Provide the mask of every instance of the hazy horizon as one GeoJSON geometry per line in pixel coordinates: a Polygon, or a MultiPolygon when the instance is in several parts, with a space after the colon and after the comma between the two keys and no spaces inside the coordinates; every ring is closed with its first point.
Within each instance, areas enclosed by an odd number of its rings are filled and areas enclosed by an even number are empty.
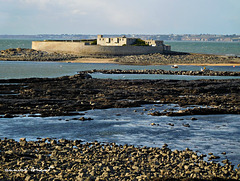
{"type": "MultiPolygon", "coordinates": [[[[119,34],[115,33],[110,34],[108,33],[104,33],[100,35],[144,35],[148,36],[149,34],[149,36],[154,35],[152,36],[159,35],[208,35],[225,36],[229,36],[227,35],[231,36],[233,35],[240,36],[240,32],[239,34],[207,34],[209,33],[203,34],[205,33],[197,34],[190,33],[176,34],[156,34],[158,33],[154,34],[145,33],[147,34],[140,33],[142,34],[138,33],[140,34],[132,33],[133,34],[129,33],[126,34],[122,33],[117,33],[119,34]]],[[[44,34],[0,34],[0,36],[35,36],[44,35],[42,36],[47,35],[80,35],[95,36],[99,35],[99,33],[97,34],[90,34],[78,33],[74,34],[70,33],[55,33],[57,34],[50,33],[46,33],[44,34]]]]}
{"type": "Polygon", "coordinates": [[[46,0],[0,0],[0,35],[28,35],[51,34],[81,34],[85,35],[108,34],[147,34],[151,35],[166,34],[208,34],[225,35],[240,34],[240,0],[234,0],[172,0],[168,1],[162,0],[151,0],[147,1],[141,0],[100,0],[46,0]]]}

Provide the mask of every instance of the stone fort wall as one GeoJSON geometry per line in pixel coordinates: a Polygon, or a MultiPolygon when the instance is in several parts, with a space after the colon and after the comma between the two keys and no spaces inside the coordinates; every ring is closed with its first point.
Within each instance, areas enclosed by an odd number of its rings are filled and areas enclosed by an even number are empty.
{"type": "Polygon", "coordinates": [[[155,46],[157,47],[149,46],[108,46],[90,45],[86,45],[88,44],[84,42],[80,42],[50,41],[33,41],[32,44],[32,49],[50,52],[71,53],[71,54],[84,55],[135,55],[140,54],[159,53],[163,53],[164,51],[164,47],[162,46],[155,46]]]}

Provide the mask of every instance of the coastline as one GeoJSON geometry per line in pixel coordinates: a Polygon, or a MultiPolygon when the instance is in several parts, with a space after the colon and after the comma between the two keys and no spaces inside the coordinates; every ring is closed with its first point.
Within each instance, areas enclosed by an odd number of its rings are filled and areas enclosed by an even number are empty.
{"type": "MultiPolygon", "coordinates": [[[[13,123],[18,117],[34,119],[43,125],[40,119],[33,117],[42,117],[46,122],[55,116],[63,116],[65,120],[61,120],[68,126],[76,121],[81,122],[74,127],[81,127],[89,132],[90,130],[83,122],[90,122],[98,129],[95,118],[86,114],[88,110],[98,109],[106,115],[105,108],[127,108],[132,107],[139,115],[148,114],[156,119],[150,118],[152,123],[146,123],[146,117],[138,117],[145,120],[146,125],[155,131],[160,127],[167,131],[166,126],[180,134],[179,129],[183,129],[187,133],[186,142],[192,143],[188,138],[191,129],[197,135],[196,129],[203,129],[204,136],[212,124],[199,126],[199,122],[206,122],[199,119],[197,115],[210,115],[235,114],[240,115],[239,98],[239,90],[240,80],[196,80],[192,81],[176,80],[120,80],[92,79],[88,72],[80,72],[76,75],[53,78],[35,78],[0,80],[0,119],[13,123]],[[153,103],[157,106],[175,103],[187,110],[166,109],[162,112],[154,108],[138,110],[134,107],[153,103]],[[172,121],[163,121],[162,116],[169,116],[172,121]],[[85,114],[79,113],[83,110],[85,114]],[[193,107],[188,105],[198,105],[193,107]]],[[[199,152],[198,148],[204,141],[196,145],[194,152],[186,147],[175,150],[169,149],[167,144],[171,145],[172,137],[167,135],[163,147],[148,147],[128,145],[116,145],[115,141],[108,143],[95,141],[91,138],[89,143],[78,140],[70,140],[62,139],[67,132],[71,134],[82,131],[76,130],[69,131],[65,129],[58,134],[58,140],[48,133],[44,136],[32,133],[30,127],[27,132],[32,136],[38,135],[37,141],[29,140],[21,137],[28,137],[20,132],[21,139],[17,141],[2,137],[0,141],[1,152],[0,161],[0,180],[129,180],[223,180],[227,179],[240,180],[240,166],[235,163],[231,163],[230,150],[225,150],[217,139],[216,135],[208,137],[216,142],[212,145],[218,144],[220,151],[209,151],[199,152]]],[[[31,49],[18,49],[0,51],[0,60],[12,61],[37,61],[75,63],[142,65],[145,69],[150,65],[206,66],[240,66],[239,58],[201,54],[177,54],[173,55],[155,54],[132,56],[99,56],[83,57],[85,56],[36,51],[31,49]]],[[[143,73],[150,74],[162,73],[166,74],[197,75],[203,74],[200,70],[195,71],[190,68],[185,73],[181,68],[164,71],[158,70],[137,70],[132,73],[143,73]]],[[[115,115],[117,124],[121,123],[120,119],[124,118],[124,114],[108,114],[112,120],[115,115]]],[[[204,74],[228,75],[234,72],[206,72],[204,74]]],[[[219,132],[227,129],[225,125],[227,121],[223,119],[223,123],[219,125],[219,132]]],[[[157,141],[153,134],[149,134],[146,139],[157,141]]],[[[156,132],[162,141],[163,136],[160,130],[156,132]]],[[[142,136],[146,128],[141,128],[139,136],[142,136]]],[[[111,73],[117,73],[119,69],[107,71],[111,73]]],[[[177,136],[177,142],[181,142],[181,138],[177,136]]],[[[132,122],[136,131],[136,122],[132,122]]],[[[60,126],[57,120],[53,123],[60,126]]],[[[237,130],[236,121],[233,126],[237,130]]],[[[112,125],[109,131],[114,131],[112,125]]],[[[3,132],[2,136],[9,137],[3,132]]],[[[230,128],[228,133],[233,134],[230,128]]],[[[78,67],[71,65],[65,67],[78,67]]],[[[94,69],[98,66],[91,65],[94,69]]],[[[132,132],[129,136],[135,136],[132,132]]],[[[219,122],[217,118],[213,121],[219,122]]],[[[85,139],[80,136],[76,138],[85,139]]],[[[235,136],[232,140],[239,138],[235,136]]],[[[28,124],[27,120],[23,125],[28,124]]],[[[36,122],[32,125],[37,126],[36,122]]]]}

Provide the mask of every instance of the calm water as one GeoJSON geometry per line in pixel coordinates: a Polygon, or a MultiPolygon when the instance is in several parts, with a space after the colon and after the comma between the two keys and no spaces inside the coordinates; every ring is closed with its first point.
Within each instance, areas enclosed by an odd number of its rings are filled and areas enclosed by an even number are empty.
{"type": "Polygon", "coordinates": [[[210,54],[223,55],[236,55],[240,57],[240,42],[164,42],[167,44],[171,45],[172,50],[175,51],[185,52],[196,53],[210,54]]]}
{"type": "Polygon", "coordinates": [[[220,161],[227,158],[235,165],[240,163],[240,115],[194,115],[197,120],[192,121],[190,116],[175,117],[159,116],[161,117],[148,115],[148,110],[156,109],[152,111],[162,111],[166,109],[173,109],[177,110],[182,109],[176,105],[144,105],[143,107],[133,108],[117,108],[101,110],[90,110],[85,113],[84,117],[90,117],[94,119],[90,121],[83,121],[73,120],[73,118],[80,118],[76,116],[56,117],[40,118],[42,117],[21,117],[9,119],[3,118],[0,119],[0,139],[6,137],[18,140],[22,137],[26,137],[29,140],[36,140],[37,137],[44,137],[74,139],[80,139],[88,142],[97,140],[101,142],[115,142],[119,144],[132,144],[138,146],[162,147],[166,142],[172,150],[176,149],[183,150],[189,148],[204,154],[211,152],[221,157],[220,161]],[[159,124],[159,126],[150,126],[151,123],[159,124]],[[190,127],[185,127],[181,124],[190,124],[190,127]],[[227,154],[225,156],[221,154],[224,150],[227,154]],[[174,126],[167,125],[170,123],[174,124],[174,126]]]}
{"type": "Polygon", "coordinates": [[[11,48],[31,48],[32,40],[22,40],[6,39],[0,39],[0,50],[3,50],[11,48]]]}
{"type": "MultiPolygon", "coordinates": [[[[80,71],[96,69],[120,69],[124,70],[131,69],[140,70],[149,69],[153,69],[174,70],[169,66],[165,65],[151,66],[136,66],[112,64],[105,64],[83,63],[74,63],[52,62],[36,62],[14,61],[0,61],[0,79],[22,78],[39,77],[57,77],[67,75],[73,75],[80,71]]],[[[146,74],[140,75],[142,74],[136,75],[132,74],[128,75],[124,75],[118,74],[119,75],[103,74],[92,74],[93,78],[101,78],[124,79],[173,79],[182,80],[205,79],[227,79],[240,78],[240,77],[231,77],[223,76],[225,77],[217,76],[219,77],[209,76],[189,76],[167,75],[154,75],[146,74]]],[[[212,69],[216,71],[235,71],[240,72],[240,66],[235,67],[227,66],[209,66],[208,68],[212,69]]],[[[199,66],[179,66],[178,70],[199,70],[202,68],[199,66]]]]}

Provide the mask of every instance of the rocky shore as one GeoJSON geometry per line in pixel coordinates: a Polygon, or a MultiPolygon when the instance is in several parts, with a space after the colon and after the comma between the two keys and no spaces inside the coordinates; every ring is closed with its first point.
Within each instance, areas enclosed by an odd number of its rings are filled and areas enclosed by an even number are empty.
{"type": "Polygon", "coordinates": [[[78,56],[69,54],[51,53],[50,53],[43,51],[39,51],[32,49],[17,48],[15,49],[12,48],[10,49],[0,51],[0,60],[3,61],[55,61],[70,60],[74,60],[79,57],[78,56]]]}
{"type": "MultiPolygon", "coordinates": [[[[12,118],[18,116],[40,116],[44,117],[62,115],[74,115],[79,116],[80,121],[90,120],[92,118],[86,118],[78,111],[83,111],[93,109],[137,107],[144,104],[166,104],[171,103],[178,104],[183,107],[190,105],[199,105],[199,107],[189,108],[176,112],[169,110],[162,112],[158,112],[154,111],[150,113],[153,116],[159,116],[163,115],[172,116],[210,114],[240,114],[240,109],[239,105],[240,101],[239,93],[240,79],[214,80],[194,80],[190,81],[178,80],[128,80],[94,79],[86,72],[81,72],[73,76],[67,76],[56,78],[36,78],[20,79],[0,80],[0,118],[12,118]]],[[[222,167],[219,163],[211,162],[207,162],[202,159],[207,155],[200,155],[188,149],[183,151],[179,150],[172,151],[165,145],[161,148],[136,147],[129,145],[117,145],[114,143],[83,143],[79,140],[57,140],[50,138],[39,139],[39,141],[27,141],[23,138],[18,142],[11,139],[6,139],[0,140],[0,180],[121,180],[216,180],[240,180],[240,172],[239,168],[235,169],[228,160],[224,160],[222,167]]],[[[209,160],[215,160],[220,156],[209,153],[209,160]]]]}
{"type": "Polygon", "coordinates": [[[214,71],[210,70],[200,71],[181,71],[163,70],[159,69],[149,70],[123,70],[119,69],[105,70],[99,70],[93,69],[95,70],[86,71],[82,71],[82,73],[95,73],[112,74],[162,74],[179,75],[184,75],[201,76],[240,76],[240,72],[221,71],[214,71]]]}
{"type": "Polygon", "coordinates": [[[156,54],[142,55],[138,55],[126,56],[118,57],[115,61],[122,64],[126,64],[145,65],[154,65],[159,64],[164,65],[185,64],[240,64],[240,58],[236,57],[231,57],[214,55],[194,54],[183,53],[179,53],[175,52],[176,53],[168,54],[159,54],[161,53],[156,54]]]}
{"type": "Polygon", "coordinates": [[[31,49],[18,48],[14,49],[13,48],[9,49],[0,51],[0,60],[3,61],[69,61],[73,61],[77,59],[86,58],[98,58],[103,59],[114,58],[115,63],[125,64],[146,65],[156,65],[160,64],[162,65],[185,64],[228,64],[226,65],[239,64],[240,66],[240,58],[236,57],[222,56],[215,55],[193,54],[178,52],[173,52],[166,54],[160,54],[160,53],[144,55],[120,56],[99,55],[83,56],[71,54],[55,53],[51,53],[43,51],[39,51],[31,49]]]}
{"type": "MultiPolygon", "coordinates": [[[[208,155],[200,155],[187,148],[183,151],[179,150],[170,150],[166,143],[162,148],[142,147],[135,147],[131,145],[118,145],[114,143],[100,143],[96,141],[89,143],[84,143],[80,140],[68,140],[62,139],[58,140],[50,138],[39,138],[38,141],[27,141],[22,137],[19,142],[12,139],[6,139],[0,140],[0,180],[24,180],[28,181],[33,180],[98,180],[137,180],[141,181],[150,180],[234,180],[240,180],[240,167],[234,169],[227,159],[222,161],[223,165],[213,162],[207,162],[202,159],[208,155]]],[[[219,158],[209,152],[209,160],[219,158]]]]}
{"type": "MultiPolygon", "coordinates": [[[[178,80],[123,80],[101,79],[92,79],[90,75],[85,73],[81,73],[73,76],[67,76],[56,78],[34,78],[22,79],[0,80],[0,117],[12,117],[21,115],[30,114],[29,116],[35,116],[35,114],[45,117],[49,116],[72,115],[77,115],[79,111],[83,111],[91,109],[119,108],[136,107],[145,104],[164,104],[173,103],[182,106],[195,105],[215,107],[214,111],[208,107],[209,113],[218,114],[224,113],[228,114],[240,114],[240,100],[239,93],[240,79],[230,80],[194,80],[190,81],[178,80]]],[[[202,110],[196,114],[205,114],[206,110],[202,110]]]]}

